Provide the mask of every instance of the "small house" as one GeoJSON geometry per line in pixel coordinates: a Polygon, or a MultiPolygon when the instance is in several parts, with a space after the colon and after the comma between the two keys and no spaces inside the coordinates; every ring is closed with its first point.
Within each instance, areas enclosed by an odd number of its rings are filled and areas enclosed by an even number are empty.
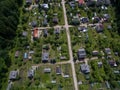
{"type": "Polygon", "coordinates": [[[110,19],[110,15],[108,14],[103,14],[104,21],[108,21],[110,19]]]}
{"type": "Polygon", "coordinates": [[[18,58],[19,54],[19,51],[16,51],[15,54],[15,58],[18,58]]]}
{"type": "Polygon", "coordinates": [[[69,5],[72,7],[75,7],[75,3],[76,2],[72,1],[70,3],[69,1],[69,5]]]}
{"type": "Polygon", "coordinates": [[[95,30],[96,28],[97,33],[99,33],[103,32],[104,28],[102,24],[98,24],[100,25],[96,25],[95,30]]]}
{"type": "Polygon", "coordinates": [[[92,52],[93,57],[94,56],[98,56],[99,52],[95,50],[93,51],[92,52]]]}
{"type": "Polygon", "coordinates": [[[54,33],[58,35],[59,33],[60,35],[60,29],[58,28],[57,27],[54,31],[54,33]]]}
{"type": "Polygon", "coordinates": [[[42,54],[42,62],[48,62],[49,58],[49,54],[50,53],[44,52],[42,54]]]}
{"type": "Polygon", "coordinates": [[[29,5],[33,4],[32,3],[32,0],[26,0],[26,4],[29,5]]]}
{"type": "Polygon", "coordinates": [[[81,23],[88,23],[89,21],[90,20],[86,17],[83,17],[80,19],[81,23]]]}
{"type": "Polygon", "coordinates": [[[47,29],[44,29],[43,32],[43,36],[46,37],[48,36],[48,32],[47,29]]]}
{"type": "Polygon", "coordinates": [[[35,3],[38,4],[40,0],[35,0],[35,3]]]}
{"type": "Polygon", "coordinates": [[[86,74],[89,73],[90,73],[90,69],[89,65],[85,64],[81,64],[80,67],[81,71],[86,74]]]}
{"type": "Polygon", "coordinates": [[[56,74],[59,75],[61,74],[61,69],[58,65],[56,68],[56,74]]]}
{"type": "Polygon", "coordinates": [[[49,9],[49,5],[47,4],[41,4],[41,7],[44,9],[49,9]]]}
{"type": "Polygon", "coordinates": [[[39,34],[39,32],[37,28],[34,28],[33,35],[33,39],[37,39],[39,36],[38,32],[39,34]]]}
{"type": "Polygon", "coordinates": [[[26,59],[28,58],[28,54],[29,53],[25,52],[23,58],[26,59]]]}
{"type": "Polygon", "coordinates": [[[100,62],[96,62],[98,63],[98,67],[102,67],[102,63],[103,64],[100,60],[100,62]]]}
{"type": "Polygon", "coordinates": [[[32,27],[36,27],[37,25],[37,21],[32,21],[31,24],[32,27]]]}
{"type": "Polygon", "coordinates": [[[18,71],[10,71],[9,78],[11,80],[16,80],[18,75],[18,71]]]}
{"type": "Polygon", "coordinates": [[[101,19],[98,17],[96,16],[92,18],[93,22],[94,23],[98,23],[101,19]]]}
{"type": "Polygon", "coordinates": [[[79,32],[83,31],[87,31],[87,28],[84,26],[80,26],[78,27],[78,31],[81,31],[79,32]]]}
{"type": "Polygon", "coordinates": [[[58,24],[58,20],[59,21],[57,17],[53,17],[53,22],[54,24],[58,24]]]}
{"type": "Polygon", "coordinates": [[[44,68],[44,73],[50,73],[51,72],[51,68],[44,68]]]}
{"type": "Polygon", "coordinates": [[[31,69],[29,70],[28,71],[28,78],[32,79],[34,76],[34,71],[35,70],[31,69]]]}
{"type": "Polygon", "coordinates": [[[111,49],[109,48],[105,48],[105,52],[108,56],[109,55],[111,54],[111,49]]]}
{"type": "Polygon", "coordinates": [[[25,31],[23,31],[22,34],[22,36],[26,37],[28,33],[25,31]]]}
{"type": "Polygon", "coordinates": [[[80,23],[79,18],[73,18],[71,24],[75,25],[79,25],[80,23]]]}
{"type": "Polygon", "coordinates": [[[46,18],[45,18],[43,22],[43,26],[47,26],[48,24],[48,22],[46,18]]]}
{"type": "Polygon", "coordinates": [[[105,0],[105,5],[110,5],[111,3],[111,1],[109,0],[105,0]]]}
{"type": "Polygon", "coordinates": [[[108,61],[110,65],[110,66],[114,67],[118,66],[117,65],[115,60],[110,60],[108,61]]]}
{"type": "Polygon", "coordinates": [[[80,49],[79,48],[77,55],[78,53],[78,59],[84,59],[86,56],[86,52],[84,48],[80,49]]]}

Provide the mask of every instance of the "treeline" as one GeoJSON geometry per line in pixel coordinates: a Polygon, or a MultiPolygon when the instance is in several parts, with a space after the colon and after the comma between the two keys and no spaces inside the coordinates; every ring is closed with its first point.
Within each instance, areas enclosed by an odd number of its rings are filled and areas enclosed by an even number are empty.
{"type": "Polygon", "coordinates": [[[22,1],[24,0],[0,0],[0,65],[1,63],[0,68],[0,87],[1,89],[3,85],[3,81],[4,83],[7,79],[6,74],[8,71],[9,66],[11,65],[11,61],[8,54],[9,51],[12,47],[14,43],[14,39],[16,35],[17,26],[19,23],[20,10],[19,9],[21,5],[22,7],[22,1]]]}

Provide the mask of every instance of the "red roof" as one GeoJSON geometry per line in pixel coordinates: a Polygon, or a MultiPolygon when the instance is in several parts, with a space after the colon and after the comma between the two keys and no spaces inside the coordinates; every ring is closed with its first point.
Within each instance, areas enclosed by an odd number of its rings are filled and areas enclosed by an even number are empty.
{"type": "Polygon", "coordinates": [[[36,38],[38,37],[38,29],[36,27],[33,32],[33,37],[36,38]]]}
{"type": "Polygon", "coordinates": [[[84,0],[79,0],[79,4],[84,4],[84,0]]]}

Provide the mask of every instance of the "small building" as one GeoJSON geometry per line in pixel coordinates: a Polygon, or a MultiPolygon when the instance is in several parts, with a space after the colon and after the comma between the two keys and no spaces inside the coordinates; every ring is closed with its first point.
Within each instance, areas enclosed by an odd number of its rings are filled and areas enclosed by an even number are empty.
{"type": "Polygon", "coordinates": [[[58,28],[57,27],[54,31],[54,33],[58,35],[59,33],[60,35],[60,29],[58,28]]]}
{"type": "Polygon", "coordinates": [[[104,21],[108,21],[110,19],[110,15],[108,14],[103,14],[104,21]]]}
{"type": "Polygon", "coordinates": [[[107,62],[111,65],[109,66],[116,67],[117,65],[115,60],[110,60],[107,62]]]}
{"type": "Polygon", "coordinates": [[[105,5],[110,5],[111,3],[111,1],[109,0],[105,0],[105,5]]]}
{"type": "Polygon", "coordinates": [[[88,23],[89,21],[90,20],[86,17],[81,17],[83,18],[80,18],[81,23],[88,23]]]}
{"type": "Polygon", "coordinates": [[[102,63],[103,64],[100,60],[100,62],[96,62],[98,63],[98,67],[102,67],[102,63]]]}
{"type": "Polygon", "coordinates": [[[48,22],[46,18],[45,18],[43,22],[43,26],[47,26],[48,24],[48,22]]]}
{"type": "Polygon", "coordinates": [[[15,58],[18,58],[19,54],[19,51],[16,51],[15,54],[15,58]]]}
{"type": "Polygon", "coordinates": [[[56,68],[56,74],[59,75],[61,74],[61,69],[58,65],[56,68]]]}
{"type": "Polygon", "coordinates": [[[70,3],[69,1],[69,5],[72,7],[75,7],[75,3],[76,2],[72,1],[70,3]]]}
{"type": "Polygon", "coordinates": [[[38,39],[39,35],[38,33],[39,33],[38,29],[36,28],[34,28],[33,35],[33,39],[38,39]]]}
{"type": "Polygon", "coordinates": [[[53,22],[54,24],[58,24],[58,20],[59,21],[57,17],[53,17],[53,22]]]}
{"type": "Polygon", "coordinates": [[[29,5],[33,4],[32,3],[32,0],[26,0],[26,4],[29,5]]]}
{"type": "Polygon", "coordinates": [[[92,18],[93,22],[94,23],[98,23],[101,19],[98,17],[96,16],[92,18]]]}
{"type": "Polygon", "coordinates": [[[32,27],[36,27],[37,25],[37,21],[32,21],[31,24],[32,27]]]}
{"type": "Polygon", "coordinates": [[[96,25],[95,30],[96,28],[97,33],[99,33],[103,32],[104,28],[102,24],[98,24],[100,25],[96,25]]]}
{"type": "Polygon", "coordinates": [[[78,31],[81,31],[79,32],[83,31],[87,31],[87,28],[84,26],[80,26],[78,27],[78,31]]]}
{"type": "Polygon", "coordinates": [[[51,72],[51,68],[44,68],[44,73],[50,73],[51,72]]]}
{"type": "Polygon", "coordinates": [[[48,31],[49,30],[45,29],[43,31],[43,36],[46,37],[48,36],[48,31]]]}
{"type": "Polygon", "coordinates": [[[10,71],[9,78],[11,80],[16,80],[18,75],[18,71],[10,71]]]}
{"type": "Polygon", "coordinates": [[[35,70],[31,69],[29,70],[28,71],[28,75],[27,73],[28,78],[32,79],[34,76],[34,71],[35,70]]]}
{"type": "Polygon", "coordinates": [[[49,58],[49,53],[45,52],[43,53],[42,54],[42,62],[48,62],[49,58]]]}
{"type": "Polygon", "coordinates": [[[78,53],[78,59],[84,59],[86,56],[86,52],[84,48],[80,49],[79,48],[77,55],[78,53]]]}
{"type": "Polygon", "coordinates": [[[28,54],[29,53],[25,52],[23,58],[26,59],[28,58],[28,54]]]}
{"type": "Polygon", "coordinates": [[[40,0],[35,0],[35,3],[38,4],[40,0]]]}
{"type": "Polygon", "coordinates": [[[111,49],[109,48],[105,48],[105,52],[108,56],[109,55],[111,54],[111,49]]]}
{"type": "Polygon", "coordinates": [[[85,74],[90,73],[90,70],[89,65],[85,64],[81,64],[80,67],[81,71],[85,74]]]}
{"type": "Polygon", "coordinates": [[[99,52],[95,50],[93,51],[92,52],[93,57],[94,56],[98,56],[99,52]]]}
{"type": "Polygon", "coordinates": [[[23,31],[22,34],[22,36],[26,37],[28,33],[25,31],[23,31]]]}
{"type": "Polygon", "coordinates": [[[49,9],[49,5],[47,4],[41,4],[41,7],[44,9],[49,9]]]}

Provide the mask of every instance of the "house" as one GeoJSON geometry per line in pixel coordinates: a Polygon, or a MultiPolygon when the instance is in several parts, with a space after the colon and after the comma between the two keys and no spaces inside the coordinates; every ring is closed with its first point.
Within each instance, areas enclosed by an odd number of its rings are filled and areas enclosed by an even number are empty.
{"type": "Polygon", "coordinates": [[[40,0],[35,0],[35,3],[38,4],[40,0]]]}
{"type": "Polygon", "coordinates": [[[88,0],[86,3],[87,6],[95,6],[97,0],[88,0]]]}
{"type": "Polygon", "coordinates": [[[75,7],[75,3],[76,2],[72,1],[70,3],[69,1],[69,5],[72,7],[75,7]]]}
{"type": "Polygon", "coordinates": [[[105,4],[104,2],[105,5],[110,5],[111,3],[111,1],[109,0],[105,0],[105,4]]]}
{"type": "Polygon", "coordinates": [[[43,26],[47,26],[48,24],[48,22],[46,18],[45,18],[43,22],[43,26]]]}
{"type": "Polygon", "coordinates": [[[60,29],[58,28],[57,27],[54,31],[54,33],[58,35],[59,33],[60,35],[60,29]]]}
{"type": "Polygon", "coordinates": [[[98,23],[101,19],[98,17],[96,16],[92,18],[93,23],[98,23]]]}
{"type": "Polygon", "coordinates": [[[104,0],[97,0],[96,3],[97,6],[100,6],[104,4],[104,0]]]}
{"type": "Polygon", "coordinates": [[[32,0],[26,0],[26,4],[29,5],[33,4],[32,3],[32,0]]]}
{"type": "Polygon", "coordinates": [[[38,33],[39,33],[37,28],[34,28],[33,35],[33,39],[37,39],[39,37],[38,33]]]}
{"type": "Polygon", "coordinates": [[[105,48],[105,52],[108,56],[109,55],[111,54],[111,49],[109,48],[105,48]]]}
{"type": "Polygon", "coordinates": [[[43,36],[46,37],[47,37],[48,33],[48,31],[49,30],[45,29],[43,31],[43,36]]]}
{"type": "Polygon", "coordinates": [[[48,4],[41,4],[41,7],[44,9],[49,9],[49,8],[48,4]]]}
{"type": "Polygon", "coordinates": [[[93,51],[92,52],[93,57],[94,56],[98,56],[99,52],[95,50],[93,51]]]}
{"type": "Polygon", "coordinates": [[[79,48],[77,55],[78,53],[78,59],[84,59],[86,56],[86,52],[84,48],[80,49],[79,48]]]}
{"type": "Polygon", "coordinates": [[[87,28],[84,26],[80,26],[78,27],[78,31],[81,31],[79,32],[83,31],[87,31],[87,28]]]}
{"type": "Polygon", "coordinates": [[[119,70],[114,70],[114,72],[113,70],[114,74],[119,74],[120,72],[119,70]]]}
{"type": "Polygon", "coordinates": [[[80,23],[79,18],[75,17],[77,18],[73,18],[71,24],[74,25],[79,25],[80,23]]]}
{"type": "Polygon", "coordinates": [[[110,19],[110,15],[108,14],[103,14],[104,21],[108,21],[110,19]]]}
{"type": "Polygon", "coordinates": [[[9,78],[11,80],[16,80],[18,75],[18,71],[10,71],[9,78]]]}
{"type": "Polygon", "coordinates": [[[58,24],[58,18],[57,17],[53,17],[53,22],[54,24],[58,24]]]}
{"type": "Polygon", "coordinates": [[[34,76],[34,71],[35,70],[31,69],[27,71],[29,72],[27,74],[28,78],[32,79],[34,76]]]}
{"type": "Polygon", "coordinates": [[[59,75],[61,74],[61,69],[58,65],[56,68],[56,74],[59,75]]]}
{"type": "Polygon", "coordinates": [[[32,27],[36,27],[37,25],[37,21],[32,21],[31,24],[32,27]]]}
{"type": "Polygon", "coordinates": [[[26,37],[28,33],[25,31],[23,31],[22,34],[22,36],[26,37]]]}
{"type": "Polygon", "coordinates": [[[44,68],[44,73],[50,73],[51,72],[51,68],[44,68]]]}
{"type": "Polygon", "coordinates": [[[49,54],[50,53],[44,52],[42,54],[42,62],[48,62],[49,58],[49,54]]]}
{"type": "Polygon", "coordinates": [[[15,58],[18,58],[19,54],[19,51],[16,51],[15,54],[15,58]]]}
{"type": "Polygon", "coordinates": [[[109,24],[107,27],[108,30],[111,30],[112,28],[111,24],[110,26],[109,24]]]}
{"type": "Polygon", "coordinates": [[[109,66],[116,67],[117,65],[115,60],[110,60],[107,62],[111,65],[109,66]]]}
{"type": "Polygon", "coordinates": [[[95,30],[96,28],[97,33],[99,33],[103,32],[104,28],[102,24],[98,24],[100,25],[96,25],[95,30]]]}
{"type": "Polygon", "coordinates": [[[98,63],[98,67],[102,67],[102,63],[103,64],[100,60],[100,62],[96,62],[98,63]]]}
{"type": "Polygon", "coordinates": [[[79,5],[83,5],[85,3],[84,0],[80,0],[78,1],[79,5]]]}
{"type": "Polygon", "coordinates": [[[28,58],[28,53],[25,52],[23,58],[26,59],[28,58]]]}
{"type": "Polygon", "coordinates": [[[80,18],[81,23],[88,23],[89,21],[90,20],[86,17],[81,17],[83,18],[80,18]]]}
{"type": "Polygon", "coordinates": [[[85,64],[81,64],[80,67],[81,71],[85,74],[89,73],[90,72],[90,68],[89,65],[85,64]]]}

